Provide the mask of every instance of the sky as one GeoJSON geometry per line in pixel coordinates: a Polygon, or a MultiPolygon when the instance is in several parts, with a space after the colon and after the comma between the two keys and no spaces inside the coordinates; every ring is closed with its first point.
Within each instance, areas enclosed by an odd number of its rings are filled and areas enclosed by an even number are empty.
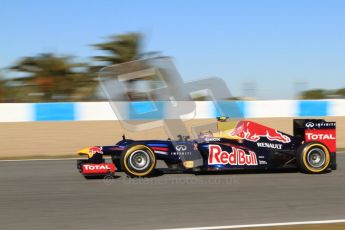
{"type": "Polygon", "coordinates": [[[246,96],[244,86],[248,81],[257,89],[250,92],[260,99],[290,99],[295,97],[297,83],[301,89],[325,88],[330,89],[345,87],[345,1],[341,0],[236,0],[173,0],[169,1],[147,0],[128,0],[124,1],[98,0],[47,1],[43,0],[0,0],[0,68],[4,69],[14,64],[23,56],[32,56],[46,52],[52,52],[63,55],[72,55],[83,61],[90,61],[90,57],[101,54],[89,45],[105,41],[106,36],[130,32],[142,32],[145,37],[144,51],[159,51],[163,55],[173,57],[178,70],[185,81],[191,81],[210,76],[223,77],[234,96],[246,96]]]}

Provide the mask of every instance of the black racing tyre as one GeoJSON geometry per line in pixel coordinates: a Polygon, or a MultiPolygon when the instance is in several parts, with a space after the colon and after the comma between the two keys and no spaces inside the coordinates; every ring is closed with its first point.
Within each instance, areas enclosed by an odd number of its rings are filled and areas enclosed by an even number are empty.
{"type": "Polygon", "coordinates": [[[301,171],[305,173],[314,174],[324,173],[328,168],[330,164],[330,153],[327,147],[321,143],[317,142],[310,142],[302,145],[298,148],[296,157],[298,166],[301,171]]]}
{"type": "Polygon", "coordinates": [[[123,170],[121,166],[120,159],[119,158],[115,158],[113,155],[111,158],[114,165],[115,165],[117,173],[118,172],[122,172],[123,170]]]}
{"type": "Polygon", "coordinates": [[[134,145],[130,145],[127,149],[122,152],[120,160],[121,166],[125,173],[131,177],[142,177],[147,176],[151,174],[155,168],[157,160],[155,155],[153,151],[147,146],[143,144],[132,144],[134,145]]]}

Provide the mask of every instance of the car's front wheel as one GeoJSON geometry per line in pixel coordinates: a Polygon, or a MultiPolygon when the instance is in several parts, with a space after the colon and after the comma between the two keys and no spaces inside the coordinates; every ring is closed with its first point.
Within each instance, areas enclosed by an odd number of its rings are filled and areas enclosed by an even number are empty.
{"type": "Polygon", "coordinates": [[[317,142],[310,142],[302,145],[300,147],[297,151],[297,157],[296,155],[298,165],[301,171],[305,173],[312,173],[310,174],[322,173],[326,171],[330,164],[330,153],[327,147],[321,143],[317,142]]]}
{"type": "Polygon", "coordinates": [[[141,144],[130,145],[126,150],[125,149],[121,155],[120,164],[121,162],[121,167],[125,172],[128,175],[132,177],[142,177],[150,175],[153,171],[155,167],[156,163],[156,157],[154,153],[148,146],[141,144]]]}

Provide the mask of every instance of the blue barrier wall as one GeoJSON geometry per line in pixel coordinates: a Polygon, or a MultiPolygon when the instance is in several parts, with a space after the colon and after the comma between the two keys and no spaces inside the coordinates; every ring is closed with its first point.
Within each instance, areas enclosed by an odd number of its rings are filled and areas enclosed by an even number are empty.
{"type": "Polygon", "coordinates": [[[345,99],[337,100],[283,100],[261,101],[220,101],[214,102],[210,101],[188,102],[180,102],[173,104],[169,102],[121,102],[117,110],[121,115],[114,112],[112,106],[107,102],[44,103],[11,103],[0,104],[0,122],[42,121],[66,121],[89,120],[116,120],[120,119],[127,120],[148,120],[171,119],[179,119],[185,110],[189,112],[187,119],[215,118],[222,115],[237,118],[274,117],[302,117],[325,116],[345,116],[345,99]]]}
{"type": "Polygon", "coordinates": [[[74,107],[76,107],[74,103],[35,103],[37,104],[33,104],[34,108],[34,115],[35,113],[34,120],[37,121],[58,121],[62,120],[67,121],[75,120],[76,116],[75,117],[76,111],[75,113],[76,108],[74,107]]]}

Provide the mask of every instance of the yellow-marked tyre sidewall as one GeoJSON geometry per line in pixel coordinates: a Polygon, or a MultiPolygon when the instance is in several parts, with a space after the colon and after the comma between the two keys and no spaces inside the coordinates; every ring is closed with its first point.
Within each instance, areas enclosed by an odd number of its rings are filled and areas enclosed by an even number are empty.
{"type": "Polygon", "coordinates": [[[304,145],[304,146],[300,151],[299,162],[300,160],[300,166],[303,170],[304,172],[311,173],[321,173],[325,171],[329,166],[330,162],[330,153],[327,147],[324,145],[320,143],[308,143],[304,145]],[[325,161],[324,165],[320,168],[314,168],[308,164],[307,159],[307,157],[308,153],[314,148],[318,148],[322,149],[325,154],[325,161]]]}
{"type": "Polygon", "coordinates": [[[124,171],[129,175],[135,177],[142,177],[147,176],[154,170],[156,163],[156,157],[152,150],[148,147],[145,145],[138,144],[136,145],[130,146],[127,150],[122,153],[121,158],[121,164],[124,171]],[[130,167],[128,164],[127,160],[133,152],[137,151],[138,150],[142,150],[146,151],[149,155],[150,156],[151,164],[146,170],[142,172],[138,172],[130,167]]]}

